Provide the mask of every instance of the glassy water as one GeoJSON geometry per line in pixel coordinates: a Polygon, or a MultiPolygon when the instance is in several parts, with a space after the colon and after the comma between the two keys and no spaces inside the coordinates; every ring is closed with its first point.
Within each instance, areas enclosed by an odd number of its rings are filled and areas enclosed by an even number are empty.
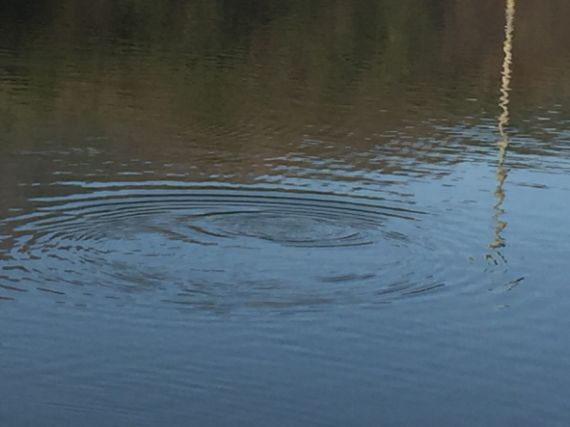
{"type": "Polygon", "coordinates": [[[397,1],[393,0],[337,1],[102,1],[87,3],[68,0],[10,1],[0,4],[0,424],[8,426],[305,425],[567,426],[570,420],[566,402],[570,389],[569,308],[570,174],[570,52],[566,47],[570,4],[562,0],[397,1]]]}

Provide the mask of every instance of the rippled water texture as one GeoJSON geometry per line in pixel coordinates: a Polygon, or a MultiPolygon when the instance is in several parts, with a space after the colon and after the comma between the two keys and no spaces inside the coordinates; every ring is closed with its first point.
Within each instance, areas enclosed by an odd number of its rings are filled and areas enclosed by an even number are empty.
{"type": "Polygon", "coordinates": [[[570,66],[567,1],[491,0],[239,1],[33,1],[6,1],[0,3],[0,426],[300,426],[511,426],[569,426],[566,400],[570,392],[568,257],[570,250],[570,86],[566,74],[570,66]]]}
{"type": "Polygon", "coordinates": [[[3,265],[4,289],[23,292],[38,290],[61,295],[99,292],[121,298],[121,292],[129,291],[145,293],[152,300],[217,308],[231,308],[259,304],[296,304],[302,307],[330,303],[379,303],[399,297],[427,292],[444,285],[435,278],[436,266],[451,262],[435,258],[431,253],[437,243],[417,237],[423,234],[418,222],[425,213],[400,207],[382,206],[375,200],[309,192],[204,187],[180,189],[155,188],[105,191],[55,198],[42,198],[36,212],[13,217],[3,224],[9,229],[3,265]],[[416,268],[430,259],[433,263],[427,272],[416,268]]]}

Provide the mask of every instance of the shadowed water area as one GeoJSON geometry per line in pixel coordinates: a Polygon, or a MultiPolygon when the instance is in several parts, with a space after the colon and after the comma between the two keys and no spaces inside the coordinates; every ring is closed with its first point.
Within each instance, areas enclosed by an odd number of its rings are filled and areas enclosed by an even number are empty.
{"type": "Polygon", "coordinates": [[[570,214],[570,96],[569,3],[563,0],[437,0],[287,1],[175,0],[23,1],[1,1],[0,5],[0,426],[427,426],[568,426],[567,400],[570,391],[569,292],[570,214]]]}

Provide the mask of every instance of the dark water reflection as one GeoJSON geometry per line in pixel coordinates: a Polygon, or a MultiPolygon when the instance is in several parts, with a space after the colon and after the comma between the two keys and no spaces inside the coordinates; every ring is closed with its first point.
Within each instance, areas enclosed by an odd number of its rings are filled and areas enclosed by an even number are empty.
{"type": "Polygon", "coordinates": [[[563,0],[407,1],[102,1],[88,3],[44,0],[31,2],[5,1],[0,4],[0,283],[1,425],[473,425],[569,425],[565,399],[570,391],[567,332],[570,219],[569,81],[566,19],[570,6],[563,0]]]}

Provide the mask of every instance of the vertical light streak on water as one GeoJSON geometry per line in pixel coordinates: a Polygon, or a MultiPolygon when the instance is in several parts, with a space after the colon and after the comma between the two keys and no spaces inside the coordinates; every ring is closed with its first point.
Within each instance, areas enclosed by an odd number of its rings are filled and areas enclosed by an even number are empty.
{"type": "Polygon", "coordinates": [[[505,198],[504,184],[508,175],[508,170],[506,166],[506,156],[509,143],[509,138],[506,129],[509,123],[509,111],[512,71],[512,58],[515,12],[515,0],[507,0],[505,11],[506,20],[505,27],[505,37],[503,47],[504,56],[501,74],[501,84],[499,104],[501,111],[498,121],[498,127],[501,138],[498,143],[498,160],[496,172],[496,177],[497,185],[495,190],[494,221],[495,226],[494,235],[494,239],[490,246],[502,260],[503,258],[498,249],[505,247],[505,240],[502,234],[507,225],[506,221],[501,218],[504,212],[503,205],[505,198]]]}

